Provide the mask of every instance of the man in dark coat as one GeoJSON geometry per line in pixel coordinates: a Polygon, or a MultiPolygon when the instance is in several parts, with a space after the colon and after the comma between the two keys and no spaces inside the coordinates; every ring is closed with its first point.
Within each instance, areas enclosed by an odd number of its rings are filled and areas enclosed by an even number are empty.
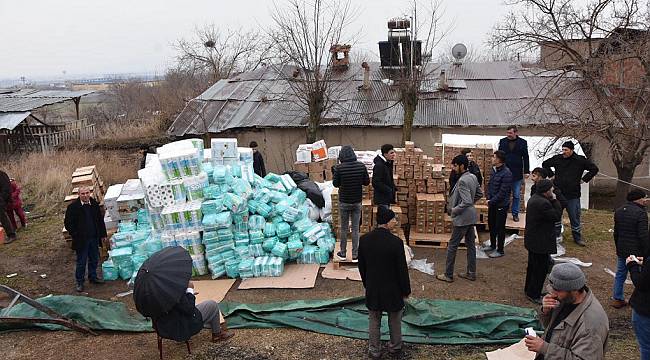
{"type": "Polygon", "coordinates": [[[382,312],[387,312],[390,333],[389,352],[395,355],[400,352],[402,347],[401,326],[401,320],[406,300],[411,292],[409,275],[404,252],[404,245],[401,239],[391,233],[391,229],[398,225],[393,211],[384,207],[378,207],[377,218],[378,227],[361,237],[359,249],[359,269],[365,290],[366,305],[369,311],[369,354],[371,358],[378,360],[381,356],[380,329],[382,312]]]}
{"type": "Polygon", "coordinates": [[[11,185],[9,177],[4,171],[0,170],[0,225],[4,228],[7,235],[7,239],[5,241],[7,244],[16,240],[16,236],[15,229],[12,225],[8,217],[7,212],[11,205],[11,185]]]}
{"type": "Polygon", "coordinates": [[[363,186],[369,185],[370,181],[369,175],[364,164],[358,161],[353,149],[350,145],[342,146],[339,156],[340,163],[332,168],[333,178],[333,186],[339,188],[340,236],[340,250],[336,255],[341,259],[346,259],[347,249],[347,236],[350,219],[352,222],[352,258],[354,262],[358,257],[359,228],[360,224],[363,192],[363,186]]]}
{"type": "Polygon", "coordinates": [[[228,331],[226,327],[222,329],[220,325],[220,311],[217,302],[213,300],[207,300],[195,305],[196,297],[194,296],[199,293],[194,291],[194,285],[190,280],[186,293],[182,296],[177,304],[167,313],[157,318],[153,319],[153,324],[156,331],[161,337],[181,342],[187,341],[194,335],[201,331],[204,326],[210,327],[212,331],[212,342],[218,342],[226,340],[234,336],[232,332],[228,331]]]}
{"type": "Polygon", "coordinates": [[[582,182],[587,183],[597,174],[599,170],[597,166],[583,156],[577,155],[574,151],[574,144],[570,141],[566,141],[562,146],[562,153],[544,161],[541,166],[548,172],[549,177],[554,177],[553,182],[562,192],[567,200],[567,204],[566,209],[570,219],[573,239],[578,245],[582,246],[586,245],[581,236],[581,227],[580,214],[581,210],[580,201],[581,191],[580,187],[582,182]],[[584,174],[585,170],[588,173],[584,174]],[[551,169],[554,168],[555,172],[551,169]]]}
{"type": "Polygon", "coordinates": [[[498,150],[503,151],[506,155],[506,159],[505,163],[512,173],[512,198],[513,200],[511,208],[514,222],[519,222],[519,213],[521,187],[524,177],[527,179],[529,176],[529,158],[527,141],[518,136],[518,128],[514,125],[507,127],[507,136],[500,140],[498,150]]]}
{"type": "Polygon", "coordinates": [[[104,282],[97,277],[97,268],[99,260],[99,246],[106,241],[107,234],[101,210],[96,200],[91,197],[90,187],[85,186],[79,187],[79,198],[68,206],[66,212],[64,221],[65,227],[72,238],[72,247],[76,252],[76,270],[75,274],[76,282],[76,289],[79,293],[84,291],[85,271],[87,265],[88,268],[88,275],[90,283],[99,284],[104,282]]]}
{"type": "MultiPolygon", "coordinates": [[[[481,185],[482,187],[483,179],[480,168],[477,163],[473,160],[473,156],[472,149],[468,148],[461,149],[461,155],[465,155],[469,161],[469,164],[467,170],[476,177],[480,187],[481,185]]],[[[455,170],[452,170],[450,174],[449,181],[449,185],[450,187],[449,192],[450,196],[457,180],[460,176],[455,170]]]]}
{"type": "Polygon", "coordinates": [[[528,263],[526,275],[525,290],[528,299],[533,302],[541,305],[542,301],[542,291],[545,279],[551,263],[550,254],[555,254],[557,249],[555,233],[555,226],[556,222],[560,221],[562,209],[560,203],[554,197],[552,180],[543,179],[536,182],[536,191],[530,198],[527,204],[526,227],[526,235],[524,239],[525,248],[528,250],[528,263]]]}
{"type": "Polygon", "coordinates": [[[263,157],[261,153],[259,152],[258,145],[256,141],[251,141],[249,146],[253,151],[253,165],[254,173],[262,177],[266,177],[266,171],[263,157]]]}
{"type": "MultiPolygon", "coordinates": [[[[530,178],[533,183],[530,190],[530,194],[535,194],[536,190],[536,185],[538,181],[548,178],[548,174],[546,170],[540,167],[538,167],[532,170],[530,178]]],[[[553,186],[553,193],[555,197],[559,202],[562,208],[566,208],[567,204],[567,200],[560,190],[557,186],[553,186]]],[[[561,218],[555,225],[555,230],[556,242],[558,243],[562,242],[562,223],[561,218]]]]}
{"type": "Polygon", "coordinates": [[[646,252],[645,256],[637,256],[638,262],[631,256],[627,258],[627,266],[629,270],[630,276],[635,288],[630,298],[630,304],[632,308],[632,321],[640,351],[642,360],[650,359],[650,267],[648,257],[650,253],[646,252]]]}
{"type": "Polygon", "coordinates": [[[487,251],[489,257],[494,258],[504,256],[505,232],[505,227],[509,205],[512,179],[512,175],[505,163],[505,153],[500,150],[493,153],[492,162],[492,171],[487,190],[488,210],[488,224],[490,231],[490,245],[481,249],[487,251]]]}
{"type": "Polygon", "coordinates": [[[374,203],[379,206],[390,208],[390,205],[396,203],[395,197],[396,193],[396,188],[393,177],[393,163],[395,159],[396,153],[393,146],[390,144],[386,144],[381,146],[381,154],[374,159],[372,182],[374,192],[373,197],[374,203]]]}
{"type": "Polygon", "coordinates": [[[632,189],[627,196],[627,203],[616,210],[614,217],[614,239],[618,261],[615,279],[613,287],[613,293],[611,306],[618,309],[627,306],[624,295],[624,284],[628,274],[626,263],[626,259],[631,255],[645,256],[650,250],[650,240],[648,236],[648,215],[646,206],[647,196],[645,192],[639,189],[632,189]]]}

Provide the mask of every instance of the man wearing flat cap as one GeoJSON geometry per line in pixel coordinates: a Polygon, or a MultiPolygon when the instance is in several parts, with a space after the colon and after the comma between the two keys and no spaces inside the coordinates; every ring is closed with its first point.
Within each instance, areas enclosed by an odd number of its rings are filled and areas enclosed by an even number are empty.
{"type": "Polygon", "coordinates": [[[584,156],[578,155],[574,152],[574,143],[571,141],[566,141],[562,146],[562,153],[545,160],[542,165],[550,177],[554,177],[553,181],[554,185],[558,187],[567,199],[566,209],[570,220],[573,239],[575,243],[581,246],[587,245],[581,237],[581,223],[580,218],[581,208],[580,204],[581,190],[581,182],[588,183],[599,171],[598,167],[584,156]],[[555,168],[554,172],[551,168],[555,168]]]}
{"type": "Polygon", "coordinates": [[[543,337],[527,335],[524,340],[528,350],[537,353],[535,360],[585,359],[594,360],[600,360],[604,359],[609,329],[608,318],[600,303],[586,285],[585,275],[579,267],[571,263],[562,263],[554,266],[549,276],[549,287],[550,293],[544,297],[540,317],[542,324],[546,329],[543,337]]]}
{"type": "Polygon", "coordinates": [[[387,311],[390,336],[390,341],[387,348],[390,354],[396,356],[402,351],[401,320],[405,303],[411,292],[409,275],[402,240],[390,232],[397,226],[394,211],[379,205],[377,213],[377,228],[362,236],[359,242],[358,265],[365,291],[365,299],[369,314],[369,357],[373,359],[381,358],[380,332],[382,313],[387,311]]]}
{"type": "Polygon", "coordinates": [[[550,255],[557,252],[555,229],[555,225],[561,218],[562,208],[553,191],[553,185],[551,180],[543,179],[536,182],[535,187],[535,192],[530,198],[527,204],[527,212],[525,228],[526,230],[526,235],[524,239],[525,247],[528,252],[528,261],[525,285],[525,292],[528,299],[534,303],[541,304],[543,300],[541,296],[545,280],[547,274],[551,263],[550,255]]]}

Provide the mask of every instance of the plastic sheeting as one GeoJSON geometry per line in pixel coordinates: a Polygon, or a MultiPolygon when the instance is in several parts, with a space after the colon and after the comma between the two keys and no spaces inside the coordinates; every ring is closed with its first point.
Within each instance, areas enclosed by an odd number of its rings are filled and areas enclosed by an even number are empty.
{"type": "MultiPolygon", "coordinates": [[[[439,344],[504,344],[517,343],[524,335],[524,327],[533,327],[537,330],[542,330],[534,310],[498,304],[482,302],[418,299],[411,299],[407,302],[402,322],[403,341],[414,343],[439,344]]],[[[308,331],[360,339],[368,339],[368,312],[363,298],[345,298],[328,300],[303,300],[264,304],[221,303],[220,307],[228,322],[229,328],[267,328],[292,327],[308,331]]],[[[389,340],[387,320],[385,316],[382,322],[382,340],[389,340]]]]}

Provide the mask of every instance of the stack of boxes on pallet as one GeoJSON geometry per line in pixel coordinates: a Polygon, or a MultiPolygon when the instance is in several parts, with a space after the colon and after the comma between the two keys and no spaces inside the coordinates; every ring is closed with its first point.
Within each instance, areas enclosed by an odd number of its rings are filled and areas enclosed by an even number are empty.
{"type": "Polygon", "coordinates": [[[317,161],[313,161],[306,163],[296,162],[294,165],[294,170],[308,174],[310,180],[317,182],[331,181],[333,177],[331,169],[336,163],[336,159],[328,159],[330,158],[317,161]]]}
{"type": "MultiPolygon", "coordinates": [[[[417,213],[415,232],[420,233],[439,234],[446,233],[445,222],[445,198],[443,194],[433,194],[419,193],[416,195],[417,213]]],[[[413,231],[413,226],[410,231],[413,231]]]]}
{"type": "Polygon", "coordinates": [[[320,140],[312,144],[301,144],[296,151],[296,161],[294,165],[294,170],[308,174],[310,180],[317,182],[332,181],[332,167],[336,164],[336,160],[340,147],[332,148],[328,150],[324,141],[320,140]]]}

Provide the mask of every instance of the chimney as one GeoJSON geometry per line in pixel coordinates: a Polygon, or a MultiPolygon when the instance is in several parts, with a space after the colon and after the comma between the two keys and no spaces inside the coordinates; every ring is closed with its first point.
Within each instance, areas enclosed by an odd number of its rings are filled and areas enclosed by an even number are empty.
{"type": "Polygon", "coordinates": [[[343,45],[335,44],[330,47],[331,59],[331,63],[333,68],[341,70],[347,69],[349,65],[349,52],[351,48],[351,45],[343,45]]]}
{"type": "Polygon", "coordinates": [[[366,90],[370,89],[370,67],[368,63],[367,62],[363,62],[362,65],[361,65],[364,70],[363,85],[362,89],[366,90]]]}
{"type": "Polygon", "coordinates": [[[444,69],[441,69],[439,77],[438,88],[440,90],[446,90],[448,89],[448,85],[447,80],[446,73],[444,69]]]}

